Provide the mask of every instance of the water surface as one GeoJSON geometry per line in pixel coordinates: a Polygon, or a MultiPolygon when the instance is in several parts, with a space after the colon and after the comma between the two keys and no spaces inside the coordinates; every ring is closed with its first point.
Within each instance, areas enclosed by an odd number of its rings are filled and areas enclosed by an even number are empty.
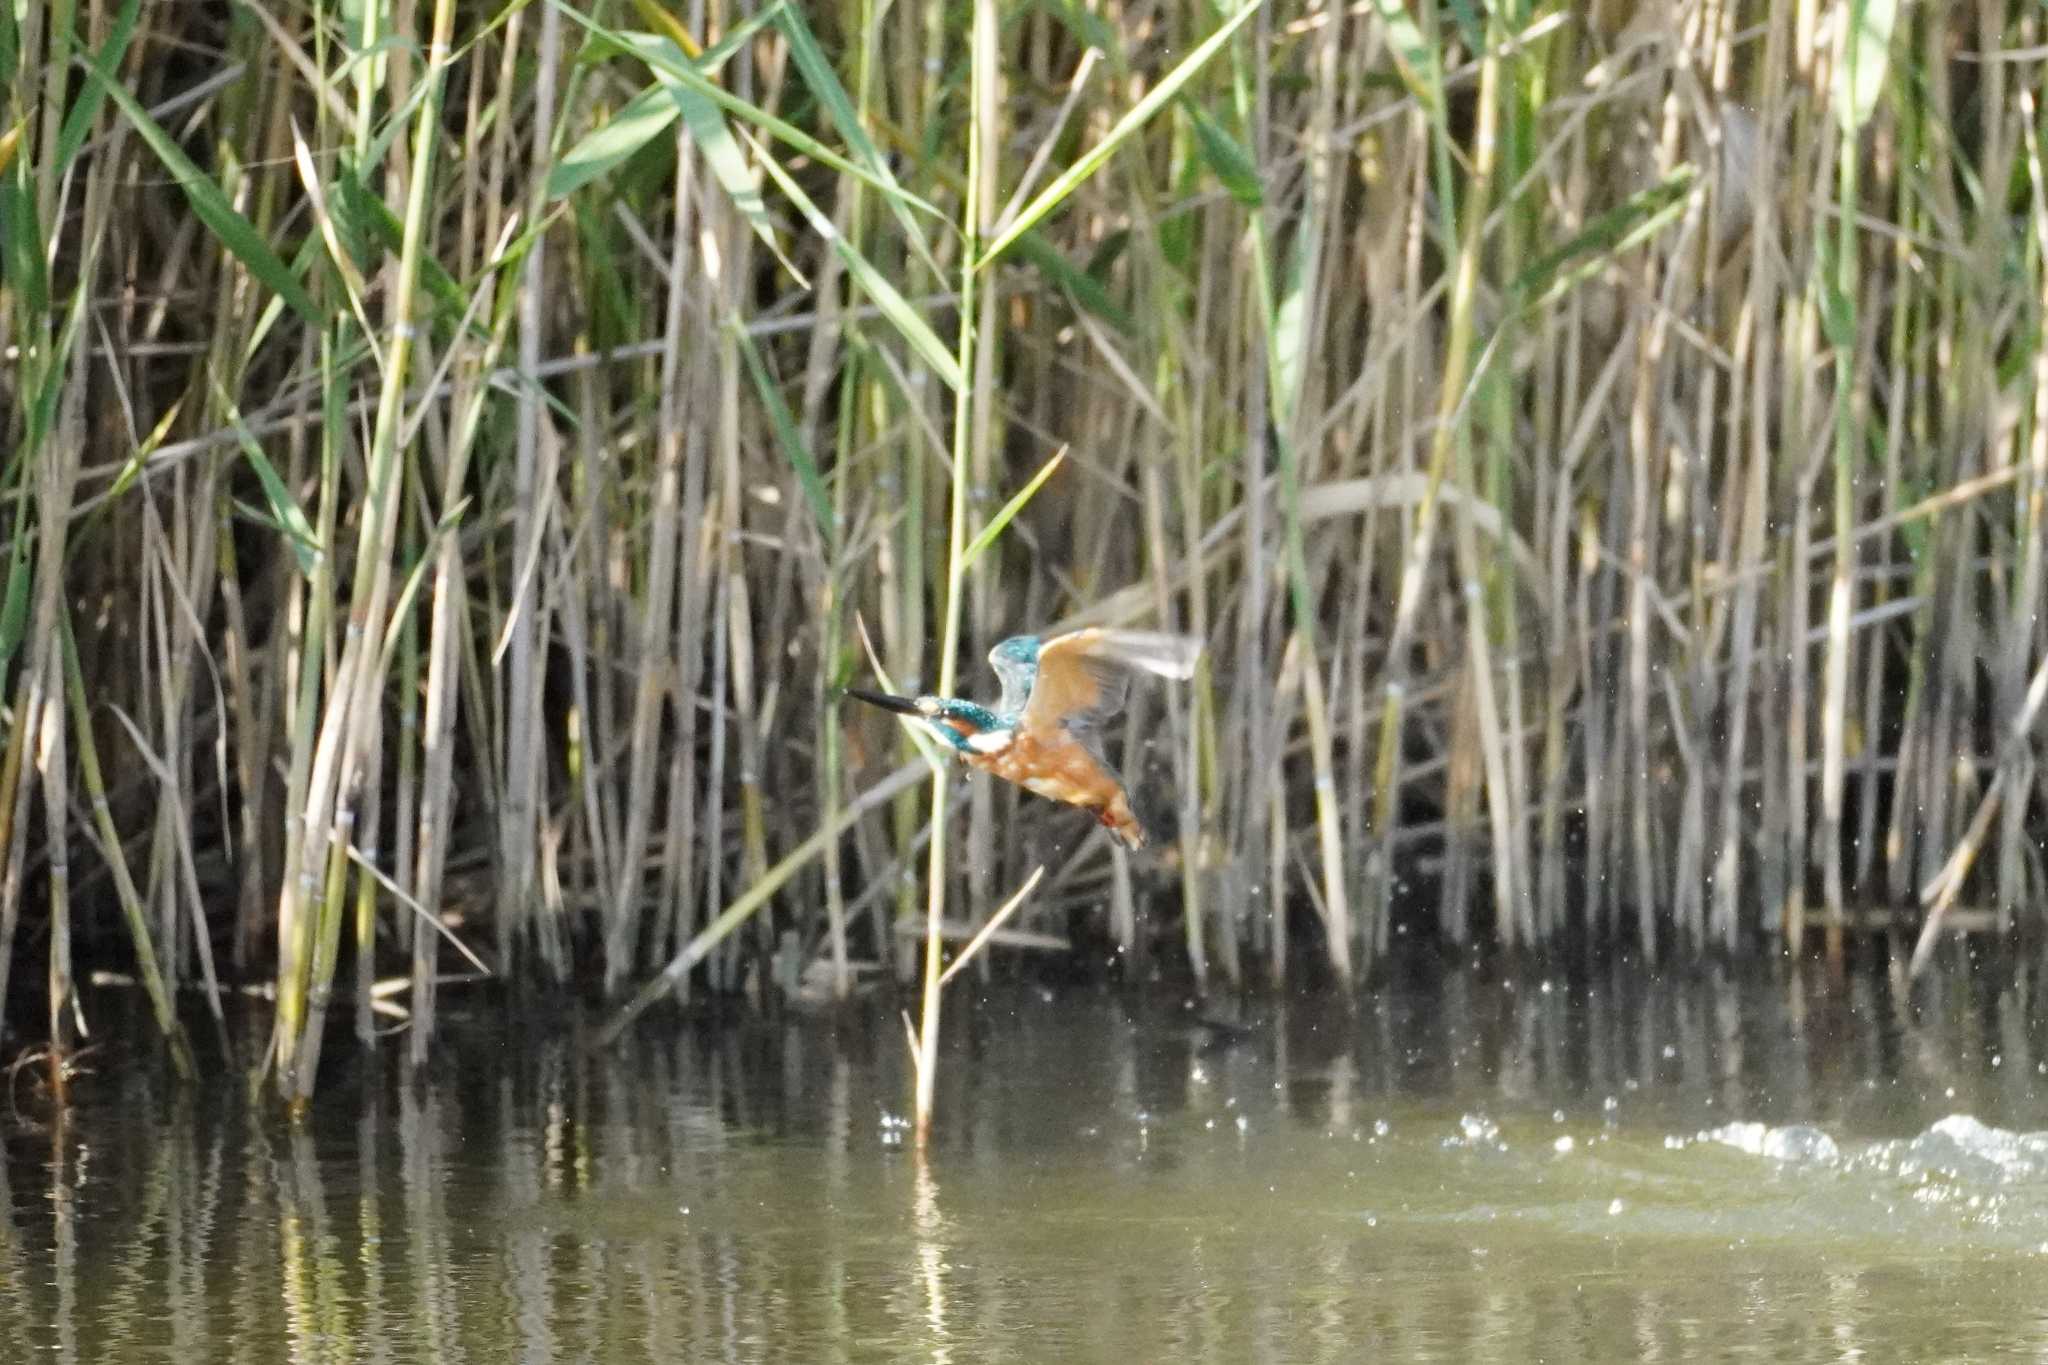
{"type": "MultiPolygon", "coordinates": [[[[571,1022],[542,1025],[481,1004],[448,1020],[443,1063],[413,1081],[335,1040],[336,1071],[312,1114],[295,1125],[225,1082],[181,1090],[151,1062],[107,1045],[61,1126],[30,1104],[0,1121],[0,1361],[878,1361],[1964,1359],[2048,1350],[2048,1041],[2028,978],[1995,989],[1956,972],[1909,1001],[1890,975],[1613,967],[1586,976],[1494,975],[1474,967],[1371,994],[1353,1015],[1316,1003],[1233,1008],[1222,1030],[1168,996],[1019,989],[953,1002],[933,1149],[920,1161],[906,1142],[907,1057],[888,1008],[854,1021],[651,1022],[610,1053],[586,1052],[571,1022]]],[[[102,1000],[102,1034],[145,1028],[102,1000]]]]}

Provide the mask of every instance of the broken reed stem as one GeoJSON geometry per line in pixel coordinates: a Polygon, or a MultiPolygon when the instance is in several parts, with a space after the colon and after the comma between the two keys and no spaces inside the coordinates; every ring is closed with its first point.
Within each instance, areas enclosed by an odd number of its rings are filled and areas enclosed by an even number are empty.
{"type": "MultiPolygon", "coordinates": [[[[926,983],[927,1009],[930,996],[940,990],[958,972],[977,959],[982,948],[994,938],[1004,922],[1024,904],[1045,874],[1046,868],[1041,863],[1024,883],[982,926],[962,949],[953,962],[926,983]]],[[[918,1096],[929,1096],[936,1084],[936,1037],[912,1023],[906,1010],[903,1019],[912,1061],[913,1080],[918,1096]]],[[[928,1110],[926,1120],[916,1124],[916,1147],[921,1154],[927,1147],[928,1110]]],[[[935,940],[928,927],[927,944],[935,940]]]]}
{"type": "Polygon", "coordinates": [[[1034,870],[1028,879],[996,912],[991,915],[939,976],[938,984],[941,988],[974,959],[1013,914],[1024,904],[1045,874],[1047,868],[1041,863],[1034,870]]]}
{"type": "Polygon", "coordinates": [[[840,810],[837,819],[817,830],[750,886],[688,942],[664,967],[616,1012],[599,1037],[600,1046],[611,1045],[639,1015],[679,983],[738,928],[766,906],[783,885],[821,855],[824,845],[840,836],[864,815],[908,789],[930,769],[923,759],[904,764],[840,810]]]}
{"type": "Polygon", "coordinates": [[[1909,965],[1909,975],[1917,976],[1926,965],[1938,936],[1942,918],[1954,902],[1983,843],[1992,819],[2009,788],[2023,785],[2032,762],[2027,750],[2027,737],[2048,701],[2048,653],[2044,653],[2031,679],[2001,747],[1994,776],[1948,862],[1920,894],[1927,913],[1909,965]]]}

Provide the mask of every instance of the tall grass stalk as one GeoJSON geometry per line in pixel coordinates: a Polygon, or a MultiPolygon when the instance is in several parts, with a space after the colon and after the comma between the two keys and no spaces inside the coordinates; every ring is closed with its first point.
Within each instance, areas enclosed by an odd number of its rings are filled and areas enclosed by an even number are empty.
{"type": "MultiPolygon", "coordinates": [[[[978,261],[983,235],[993,218],[1000,82],[996,48],[997,16],[994,0],[976,0],[969,60],[971,80],[958,311],[957,373],[977,373],[978,347],[991,344],[976,334],[978,261]]],[[[947,891],[947,823],[952,771],[946,763],[932,764],[925,926],[921,1004],[915,1036],[914,1131],[920,1149],[928,1140],[936,1080],[941,1007],[943,928],[947,891]]],[[[969,460],[977,440],[976,419],[986,420],[986,412],[965,393],[955,394],[945,569],[940,606],[942,620],[935,690],[942,696],[955,695],[968,544],[967,515],[972,489],[969,460]]]]}
{"type": "Polygon", "coordinates": [[[411,161],[402,179],[408,190],[401,240],[393,268],[380,394],[366,460],[365,503],[359,522],[355,580],[344,644],[326,696],[307,784],[299,843],[287,849],[288,869],[278,914],[280,941],[296,940],[301,950],[278,981],[278,1024],[272,1055],[280,1091],[300,1102],[311,1096],[317,1070],[319,1034],[308,1030],[312,1010],[323,1007],[334,963],[332,948],[341,926],[341,874],[366,756],[380,723],[385,640],[393,591],[391,558],[406,453],[397,439],[412,353],[441,95],[453,35],[453,0],[436,0],[411,161]],[[323,887],[318,880],[322,866],[330,869],[323,887]]]}

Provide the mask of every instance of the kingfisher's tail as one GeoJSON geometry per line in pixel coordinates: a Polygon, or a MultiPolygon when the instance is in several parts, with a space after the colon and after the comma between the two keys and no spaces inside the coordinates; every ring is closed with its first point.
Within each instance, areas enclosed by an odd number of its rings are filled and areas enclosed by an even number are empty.
{"type": "Polygon", "coordinates": [[[1147,842],[1147,830],[1131,807],[1126,794],[1120,789],[1112,800],[1097,810],[1097,819],[1133,851],[1141,850],[1147,842]]]}

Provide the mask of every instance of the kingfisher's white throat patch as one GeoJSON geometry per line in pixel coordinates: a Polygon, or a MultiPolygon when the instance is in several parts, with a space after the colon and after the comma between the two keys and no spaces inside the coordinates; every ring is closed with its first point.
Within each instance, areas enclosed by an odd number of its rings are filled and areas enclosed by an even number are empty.
{"type": "Polygon", "coordinates": [[[991,755],[1009,748],[1015,733],[1007,728],[982,732],[966,737],[966,742],[969,748],[978,753],[991,755]]]}

